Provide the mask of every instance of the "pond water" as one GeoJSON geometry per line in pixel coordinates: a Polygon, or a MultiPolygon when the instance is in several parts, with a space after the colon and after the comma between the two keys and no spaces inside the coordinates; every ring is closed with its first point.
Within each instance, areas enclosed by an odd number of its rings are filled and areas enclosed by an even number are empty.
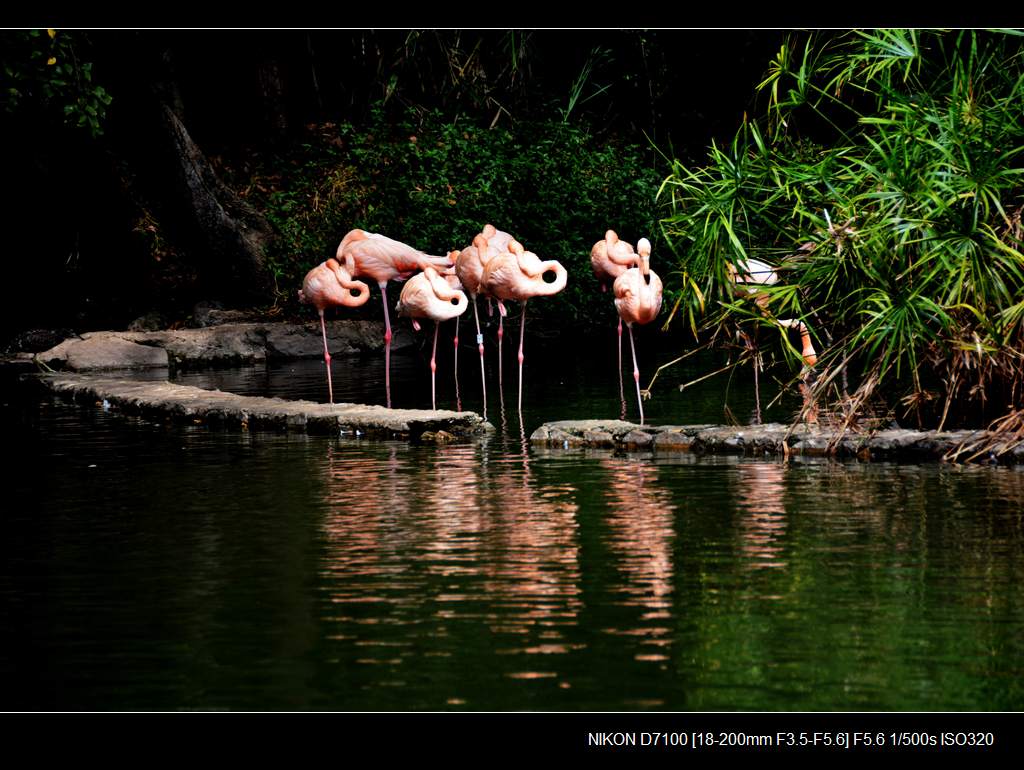
{"type": "MultiPolygon", "coordinates": [[[[526,440],[537,425],[551,419],[620,416],[613,333],[597,347],[591,339],[560,349],[544,338],[528,338],[523,416],[515,412],[515,349],[508,345],[504,411],[492,378],[488,414],[498,431],[487,440],[436,447],[340,438],[222,432],[199,426],[158,425],[94,408],[25,398],[5,384],[2,410],[9,447],[0,555],[0,620],[5,632],[2,709],[205,710],[1019,710],[1024,704],[1024,601],[1024,471],[1016,468],[762,460],[533,449],[526,440]]],[[[179,374],[176,381],[239,392],[325,400],[322,361],[179,374]]],[[[725,383],[714,379],[679,394],[676,384],[699,375],[706,362],[664,373],[644,410],[654,423],[721,422],[725,383]]],[[[383,403],[382,357],[334,358],[336,400],[383,403]]],[[[393,399],[396,406],[429,406],[429,369],[420,349],[393,355],[393,399]]],[[[462,348],[459,390],[464,408],[481,411],[478,359],[472,347],[462,348]]],[[[438,407],[455,406],[447,345],[439,362],[438,407]]],[[[753,393],[738,374],[729,396],[734,413],[748,417],[753,393]]],[[[644,343],[640,364],[673,356],[644,343]]],[[[636,418],[626,376],[627,419],[636,418]]],[[[776,406],[784,420],[793,401],[776,406]]]]}

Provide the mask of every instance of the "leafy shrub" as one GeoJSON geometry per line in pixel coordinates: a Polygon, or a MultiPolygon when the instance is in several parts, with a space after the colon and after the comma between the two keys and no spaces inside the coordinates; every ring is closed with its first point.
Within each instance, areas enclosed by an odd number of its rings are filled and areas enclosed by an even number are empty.
{"type": "Polygon", "coordinates": [[[3,54],[0,71],[0,102],[5,113],[36,112],[59,114],[64,122],[88,130],[93,137],[103,134],[103,121],[112,98],[103,87],[93,82],[92,75],[93,63],[82,59],[82,52],[75,47],[89,48],[89,40],[81,33],[37,29],[3,32],[0,37],[3,54]]]}

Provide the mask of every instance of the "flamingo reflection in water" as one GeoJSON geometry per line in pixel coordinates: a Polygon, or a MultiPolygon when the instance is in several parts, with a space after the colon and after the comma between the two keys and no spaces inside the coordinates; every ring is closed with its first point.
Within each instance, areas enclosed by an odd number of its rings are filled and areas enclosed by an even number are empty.
{"type": "MultiPolygon", "coordinates": [[[[439,640],[464,632],[493,634],[509,661],[508,678],[525,679],[557,676],[556,656],[575,650],[574,631],[582,611],[578,490],[572,483],[541,486],[532,469],[529,453],[507,453],[496,460],[483,443],[446,445],[424,455],[391,447],[367,458],[366,453],[329,448],[324,475],[324,526],[327,551],[322,562],[330,581],[330,601],[340,608],[334,622],[343,624],[341,634],[358,634],[363,624],[389,623],[389,637],[422,651],[426,639],[439,640]]],[[[450,641],[428,642],[428,651],[450,649],[450,641]]]]}
{"type": "Polygon", "coordinates": [[[663,648],[671,644],[672,634],[664,623],[672,617],[673,559],[675,507],[669,491],[660,481],[660,468],[652,462],[627,462],[620,458],[600,458],[599,463],[606,481],[605,497],[608,507],[609,546],[616,556],[616,564],[623,580],[620,590],[626,597],[621,603],[626,606],[641,607],[644,611],[636,628],[615,629],[619,633],[642,637],[645,644],[655,648],[652,652],[638,654],[637,659],[657,662],[669,659],[663,648]],[[657,621],[653,626],[647,621],[657,621]]]}
{"type": "Polygon", "coordinates": [[[784,502],[786,463],[773,461],[740,462],[737,466],[737,502],[748,513],[740,522],[739,533],[742,553],[750,559],[748,566],[755,568],[777,568],[786,566],[786,562],[779,559],[785,545],[781,540],[786,531],[785,506],[784,502]]]}

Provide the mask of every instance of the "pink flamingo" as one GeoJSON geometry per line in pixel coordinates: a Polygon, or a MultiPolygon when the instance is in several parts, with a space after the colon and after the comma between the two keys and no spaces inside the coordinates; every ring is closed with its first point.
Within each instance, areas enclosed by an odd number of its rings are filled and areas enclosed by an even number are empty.
{"type": "Polygon", "coordinates": [[[391,408],[390,383],[390,348],[392,337],[386,294],[386,286],[389,280],[404,280],[427,266],[444,269],[453,265],[450,257],[430,256],[405,244],[375,233],[354,229],[345,235],[337,250],[336,259],[344,265],[353,278],[365,277],[376,281],[381,290],[385,316],[386,393],[387,407],[391,408]]]}
{"type": "MultiPolygon", "coordinates": [[[[621,241],[615,232],[609,229],[606,233],[604,240],[595,243],[591,252],[591,266],[602,292],[628,269],[639,265],[639,258],[630,243],[621,241]]],[[[621,316],[618,320],[617,334],[618,338],[618,367],[620,383],[620,397],[623,401],[623,409],[625,409],[622,376],[622,321],[621,316]]]]}
{"type": "Polygon", "coordinates": [[[436,349],[440,322],[461,315],[468,306],[468,299],[463,292],[452,288],[447,280],[428,264],[423,272],[412,277],[403,288],[397,307],[399,315],[412,318],[414,327],[417,331],[421,328],[417,319],[429,318],[435,321],[435,331],[432,355],[430,364],[432,375],[432,408],[436,409],[436,349]]]}
{"type": "Polygon", "coordinates": [[[324,315],[324,311],[327,307],[334,306],[359,307],[369,299],[369,287],[363,282],[353,280],[349,272],[334,259],[329,259],[309,271],[303,282],[303,288],[298,291],[299,302],[310,304],[317,308],[320,320],[324,345],[324,354],[329,390],[329,401],[333,405],[333,391],[330,364],[331,360],[327,342],[324,315]]]}
{"type": "Polygon", "coordinates": [[[614,281],[613,288],[615,305],[621,320],[626,322],[629,332],[634,366],[633,375],[636,385],[641,424],[645,424],[639,382],[639,373],[632,330],[634,322],[643,325],[651,322],[658,316],[662,302],[662,281],[649,267],[651,244],[646,238],[641,238],[637,245],[640,263],[639,267],[629,268],[614,281]]]}
{"type": "MultiPolygon", "coordinates": [[[[484,239],[486,246],[485,251],[481,252],[481,259],[484,264],[493,256],[509,252],[509,245],[514,239],[509,233],[498,230],[492,225],[488,223],[483,228],[480,234],[484,239]]],[[[499,307],[499,325],[497,335],[498,343],[499,387],[503,386],[503,359],[502,352],[504,331],[503,326],[503,319],[506,313],[503,303],[500,298],[495,298],[499,307]]],[[[493,314],[490,295],[485,294],[488,300],[489,315],[493,314]]]]}
{"type": "MultiPolygon", "coordinates": [[[[477,296],[485,296],[490,303],[491,297],[481,285],[484,267],[491,258],[505,251],[512,239],[509,234],[498,230],[491,224],[486,224],[481,233],[474,237],[472,245],[459,252],[456,260],[455,271],[464,289],[472,299],[477,336],[477,345],[480,357],[480,363],[484,419],[486,419],[487,411],[483,337],[480,326],[477,300],[477,296]]],[[[499,321],[498,339],[499,343],[499,383],[501,380],[501,368],[500,347],[503,334],[503,324],[499,321]]]]}
{"type": "Polygon", "coordinates": [[[512,239],[509,244],[509,252],[492,257],[484,267],[481,284],[487,292],[499,300],[499,311],[503,316],[507,313],[501,300],[520,300],[523,305],[519,350],[518,354],[519,368],[519,409],[521,412],[522,390],[522,369],[524,358],[523,346],[527,300],[532,297],[553,295],[563,290],[567,283],[567,270],[555,260],[541,261],[534,253],[525,251],[523,245],[512,239]],[[550,272],[554,274],[554,280],[548,284],[543,276],[550,272]]]}

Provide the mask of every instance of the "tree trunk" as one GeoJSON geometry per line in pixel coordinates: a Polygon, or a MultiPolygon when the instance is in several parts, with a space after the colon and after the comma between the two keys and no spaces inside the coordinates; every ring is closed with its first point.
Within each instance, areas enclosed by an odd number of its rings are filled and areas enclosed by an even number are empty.
{"type": "Polygon", "coordinates": [[[163,102],[162,107],[163,126],[177,162],[177,173],[191,225],[195,228],[199,243],[213,260],[207,264],[211,276],[227,296],[252,300],[271,297],[272,281],[266,262],[266,250],[274,236],[271,226],[263,216],[220,180],[203,153],[191,138],[185,126],[171,107],[163,102]]]}

